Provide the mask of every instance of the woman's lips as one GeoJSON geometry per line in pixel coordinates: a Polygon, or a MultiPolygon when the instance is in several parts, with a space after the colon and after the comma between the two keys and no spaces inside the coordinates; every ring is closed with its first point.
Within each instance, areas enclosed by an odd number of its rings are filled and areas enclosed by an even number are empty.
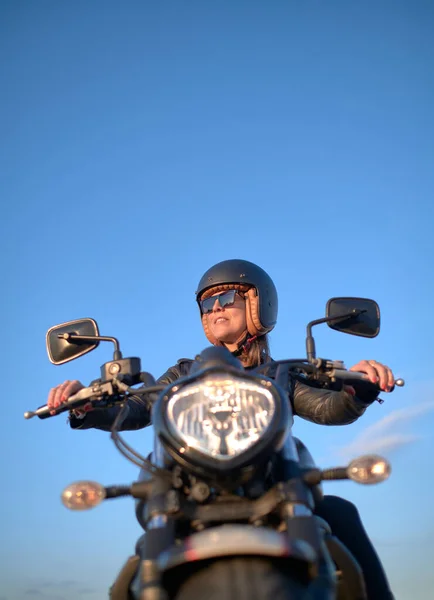
{"type": "Polygon", "coordinates": [[[229,319],[227,319],[223,317],[218,317],[214,322],[214,324],[217,324],[222,323],[228,320],[229,319]]]}

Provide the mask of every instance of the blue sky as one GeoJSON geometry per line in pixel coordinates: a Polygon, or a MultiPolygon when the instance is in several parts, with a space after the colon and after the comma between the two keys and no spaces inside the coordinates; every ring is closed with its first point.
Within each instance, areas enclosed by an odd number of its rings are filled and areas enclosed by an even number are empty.
{"type": "MultiPolygon", "coordinates": [[[[143,368],[158,376],[181,357],[191,357],[206,346],[193,295],[202,272],[224,258],[242,257],[260,264],[274,277],[280,296],[279,322],[270,339],[274,358],[297,356],[304,351],[305,323],[323,315],[327,298],[338,295],[375,297],[382,309],[382,332],[374,341],[344,336],[325,327],[316,329],[318,354],[353,364],[365,357],[387,362],[408,384],[371,408],[358,423],[342,428],[324,428],[297,420],[294,428],[323,466],[337,463],[354,442],[386,444],[394,475],[381,486],[366,489],[351,483],[331,484],[326,488],[355,502],[386,566],[397,600],[425,600],[434,582],[429,556],[434,550],[434,520],[432,516],[433,390],[432,362],[434,135],[434,9],[430,0],[365,2],[275,0],[271,2],[248,1],[72,2],[3,0],[0,4],[1,163],[3,302],[6,336],[3,357],[7,367],[3,375],[2,492],[1,600],[101,598],[140,534],[129,499],[120,500],[84,514],[67,512],[59,502],[60,491],[71,481],[88,477],[108,484],[132,481],[137,470],[118,454],[105,432],[71,432],[63,416],[49,421],[24,421],[22,413],[45,402],[49,389],[66,378],[87,382],[98,376],[100,365],[111,357],[110,347],[100,346],[93,354],[59,368],[49,364],[45,349],[45,331],[55,323],[85,316],[95,317],[103,334],[119,336],[125,355],[141,356],[143,368]]],[[[151,447],[152,432],[147,430],[126,435],[144,453],[151,447]]]]}

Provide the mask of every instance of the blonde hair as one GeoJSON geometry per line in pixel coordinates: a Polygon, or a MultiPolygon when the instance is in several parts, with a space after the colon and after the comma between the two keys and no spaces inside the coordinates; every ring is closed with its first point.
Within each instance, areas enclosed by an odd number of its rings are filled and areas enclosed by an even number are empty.
{"type": "Polygon", "coordinates": [[[245,367],[256,367],[270,360],[270,353],[269,342],[267,334],[261,336],[254,339],[251,343],[247,342],[246,346],[243,349],[239,357],[245,367]]]}

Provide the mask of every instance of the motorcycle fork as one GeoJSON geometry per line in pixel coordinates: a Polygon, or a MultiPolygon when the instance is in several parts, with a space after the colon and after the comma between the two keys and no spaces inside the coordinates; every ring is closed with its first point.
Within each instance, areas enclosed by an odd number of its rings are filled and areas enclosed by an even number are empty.
{"type": "MultiPolygon", "coordinates": [[[[146,532],[139,540],[136,546],[136,553],[141,557],[137,576],[133,586],[136,592],[135,596],[141,600],[167,600],[167,595],[161,583],[161,575],[157,560],[162,553],[173,545],[175,537],[175,523],[167,514],[167,499],[172,487],[171,482],[157,477],[153,482],[151,493],[146,502],[146,532]]],[[[164,452],[159,440],[155,439],[154,443],[153,462],[159,466],[164,466],[164,452]]]]}
{"type": "Polygon", "coordinates": [[[136,547],[136,551],[140,558],[138,573],[135,581],[133,585],[135,593],[135,597],[141,600],[166,600],[167,596],[165,591],[161,583],[161,575],[157,560],[162,553],[173,545],[175,536],[175,526],[173,520],[163,514],[158,514],[151,517],[148,523],[146,532],[139,540],[136,547]]]}
{"type": "Polygon", "coordinates": [[[291,539],[306,542],[315,552],[317,560],[309,569],[308,575],[311,580],[312,598],[316,600],[329,600],[335,597],[336,584],[335,569],[325,544],[324,531],[318,522],[317,518],[313,513],[314,502],[311,490],[304,484],[300,476],[300,470],[298,462],[293,459],[292,451],[289,455],[285,443],[285,447],[276,464],[276,473],[281,479],[282,483],[278,484],[281,495],[281,502],[280,515],[285,525],[289,543],[291,539]]]}

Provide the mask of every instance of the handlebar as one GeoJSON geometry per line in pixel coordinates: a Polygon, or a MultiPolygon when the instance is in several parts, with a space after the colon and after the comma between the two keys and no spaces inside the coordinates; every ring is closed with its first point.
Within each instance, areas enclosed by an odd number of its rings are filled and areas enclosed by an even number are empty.
{"type": "MultiPolygon", "coordinates": [[[[48,418],[83,406],[89,401],[102,401],[104,396],[114,401],[115,396],[127,393],[140,395],[149,393],[158,392],[165,388],[165,385],[153,385],[137,390],[135,390],[119,380],[114,380],[107,382],[100,382],[80,390],[75,394],[69,397],[67,401],[63,403],[55,409],[50,409],[46,404],[33,411],[25,411],[24,418],[28,420],[36,416],[42,419],[48,418]]],[[[364,373],[337,368],[328,369],[324,374],[332,381],[340,380],[349,383],[352,381],[362,381],[364,385],[371,386],[376,391],[380,391],[379,386],[371,382],[368,375],[364,373]]],[[[296,365],[298,368],[309,367],[309,371],[315,370],[315,367],[302,362],[298,360],[278,361],[278,362],[296,365]]],[[[395,380],[394,385],[390,391],[393,391],[395,386],[403,387],[405,384],[404,380],[400,378],[395,380]]]]}
{"type": "MultiPolygon", "coordinates": [[[[326,374],[333,380],[331,381],[338,379],[349,383],[352,381],[362,381],[367,384],[370,383],[377,390],[381,389],[375,384],[372,384],[371,380],[367,374],[355,371],[350,371],[343,369],[333,369],[326,374]]],[[[395,386],[402,387],[405,385],[405,381],[401,378],[399,378],[394,381],[394,385],[392,387],[390,391],[394,390],[395,386]]]]}
{"type": "Polygon", "coordinates": [[[34,411],[27,411],[23,414],[25,419],[30,419],[37,416],[41,419],[52,417],[67,411],[82,407],[90,401],[99,401],[104,400],[104,396],[111,401],[124,399],[126,393],[133,395],[138,395],[149,394],[162,391],[167,385],[152,385],[139,389],[135,389],[130,387],[121,381],[116,379],[103,383],[98,383],[92,386],[81,389],[75,394],[69,397],[68,400],[55,409],[51,409],[46,405],[40,407],[34,411]]]}
{"type": "Polygon", "coordinates": [[[104,383],[81,389],[75,394],[69,397],[68,400],[55,409],[51,409],[46,405],[40,407],[34,411],[27,411],[23,414],[25,419],[30,419],[37,416],[41,419],[43,419],[51,417],[84,405],[87,401],[94,397],[99,397],[105,394],[109,395],[113,394],[113,384],[109,382],[104,383]]]}

